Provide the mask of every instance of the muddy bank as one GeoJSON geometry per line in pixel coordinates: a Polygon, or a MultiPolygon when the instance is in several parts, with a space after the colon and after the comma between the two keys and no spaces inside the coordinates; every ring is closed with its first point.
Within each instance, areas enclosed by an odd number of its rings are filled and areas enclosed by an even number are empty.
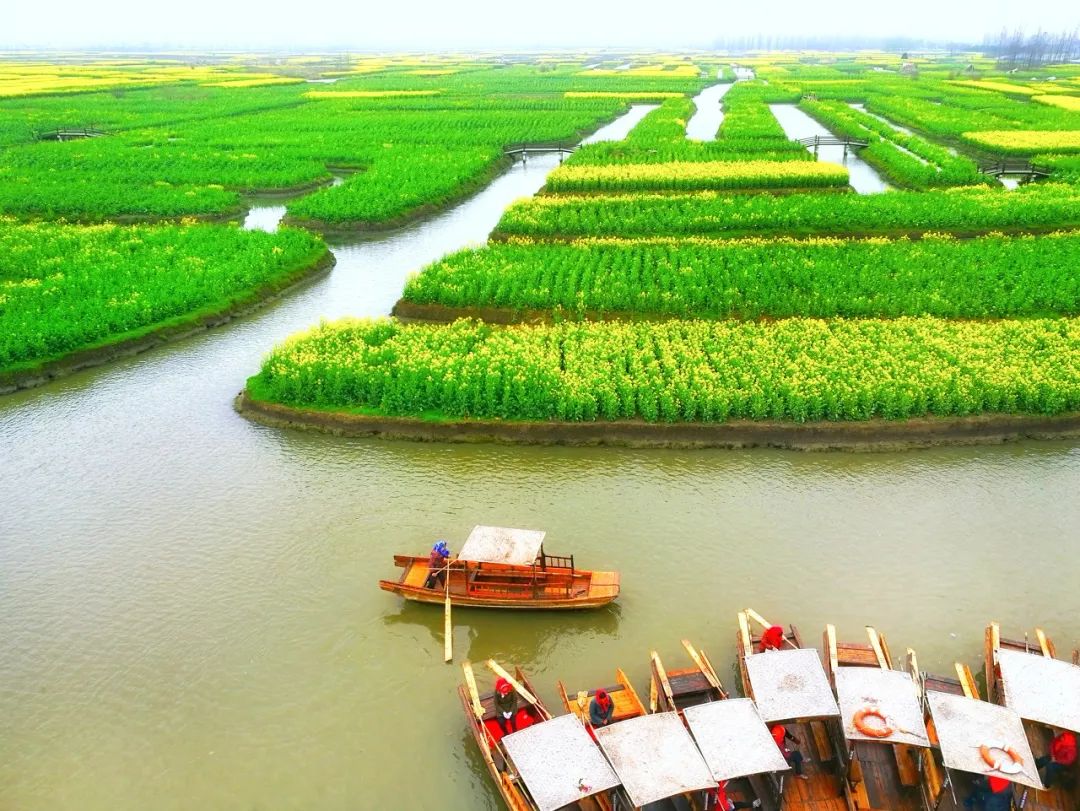
{"type": "Polygon", "coordinates": [[[278,428],[312,430],[342,436],[368,436],[429,442],[481,443],[488,442],[512,444],[678,448],[718,448],[735,449],[759,447],[812,451],[838,450],[856,452],[889,451],[948,445],[996,444],[1023,439],[1058,439],[1080,436],[1080,413],[1053,416],[993,415],[959,418],[923,418],[903,421],[825,422],[805,424],[739,421],[718,424],[656,423],[629,421],[576,423],[554,422],[508,422],[471,420],[439,421],[301,409],[252,399],[245,389],[234,402],[237,412],[255,421],[278,428]]]}
{"type": "Polygon", "coordinates": [[[82,349],[37,365],[32,368],[0,372],[0,395],[38,386],[87,368],[101,365],[123,357],[128,357],[226,323],[260,308],[333,267],[336,258],[327,250],[313,262],[299,267],[241,296],[225,309],[200,311],[175,318],[164,323],[113,337],[103,344],[82,349]]]}

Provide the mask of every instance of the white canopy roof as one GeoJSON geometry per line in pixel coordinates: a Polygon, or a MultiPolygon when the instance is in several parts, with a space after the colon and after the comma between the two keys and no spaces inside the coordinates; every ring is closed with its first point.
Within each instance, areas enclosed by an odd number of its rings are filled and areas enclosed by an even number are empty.
{"type": "Polygon", "coordinates": [[[743,698],[733,698],[690,707],[684,710],[685,720],[716,782],[751,775],[784,770],[789,767],[752,700],[743,698]]]}
{"type": "Polygon", "coordinates": [[[964,696],[928,690],[926,694],[940,744],[944,762],[947,767],[978,774],[990,774],[1039,789],[1043,788],[1034,765],[1034,759],[1020,717],[1010,709],[964,696]],[[1005,774],[991,770],[981,755],[980,749],[982,745],[1011,748],[1021,757],[1023,772],[1016,774],[1005,774]]]}
{"type": "Polygon", "coordinates": [[[788,720],[839,716],[839,711],[817,652],[811,649],[793,649],[789,650],[768,650],[746,656],[746,664],[755,702],[765,723],[788,720]]]}
{"type": "Polygon", "coordinates": [[[838,667],[835,674],[836,688],[845,735],[849,740],[865,740],[889,744],[900,743],[926,747],[930,746],[917,688],[910,675],[900,671],[886,670],[876,667],[838,667]],[[877,738],[864,735],[854,727],[853,716],[862,709],[877,710],[883,714],[894,731],[887,737],[877,738]]]}
{"type": "Polygon", "coordinates": [[[595,730],[597,740],[619,777],[633,804],[637,807],[685,793],[714,787],[716,782],[678,714],[673,711],[630,718],[595,730]]]}
{"type": "Polygon", "coordinates": [[[576,716],[568,714],[527,728],[504,737],[502,741],[511,760],[540,811],[554,811],[583,798],[619,785],[619,780],[603,755],[576,716]]]}
{"type": "Polygon", "coordinates": [[[1080,733],[1080,668],[1070,663],[1040,655],[1000,648],[998,655],[1005,704],[1023,718],[1080,733]]]}
{"type": "Polygon", "coordinates": [[[537,560],[546,533],[542,531],[486,526],[475,526],[458,555],[459,560],[474,562],[530,566],[537,560]]]}

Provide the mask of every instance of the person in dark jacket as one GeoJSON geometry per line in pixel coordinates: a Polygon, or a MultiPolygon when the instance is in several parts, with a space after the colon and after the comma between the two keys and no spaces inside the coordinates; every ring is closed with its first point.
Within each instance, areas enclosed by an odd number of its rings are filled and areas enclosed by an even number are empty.
{"type": "Polygon", "coordinates": [[[1012,782],[996,776],[989,776],[988,780],[978,776],[974,783],[972,791],[963,803],[964,807],[969,809],[980,808],[984,811],[1010,811],[1012,807],[1012,782]]]}
{"type": "Polygon", "coordinates": [[[425,584],[425,588],[445,588],[450,552],[445,541],[439,540],[434,546],[429,556],[429,572],[425,584]]]}
{"type": "Polygon", "coordinates": [[[496,679],[494,700],[496,713],[496,720],[502,730],[503,734],[511,734],[514,730],[514,716],[517,706],[517,695],[510,683],[503,677],[496,679]]]}
{"type": "Polygon", "coordinates": [[[1063,730],[1053,738],[1049,747],[1049,754],[1035,759],[1036,768],[1041,771],[1045,769],[1044,785],[1049,789],[1077,762],[1077,745],[1075,733],[1067,730],[1063,730]]]}
{"type": "Polygon", "coordinates": [[[603,688],[597,689],[589,706],[589,712],[590,722],[593,727],[603,727],[608,725],[613,721],[615,708],[613,701],[603,688]]]}
{"type": "Polygon", "coordinates": [[[791,741],[797,745],[801,743],[800,739],[794,736],[781,724],[775,724],[770,730],[773,738],[785,759],[798,778],[805,780],[810,779],[803,772],[803,754],[798,750],[788,750],[787,741],[791,741]]]}

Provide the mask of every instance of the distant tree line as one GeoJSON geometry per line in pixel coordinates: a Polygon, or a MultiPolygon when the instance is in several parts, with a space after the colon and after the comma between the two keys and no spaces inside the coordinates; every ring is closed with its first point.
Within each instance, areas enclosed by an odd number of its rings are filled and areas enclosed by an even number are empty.
{"type": "Polygon", "coordinates": [[[1040,29],[1029,36],[1021,29],[1010,31],[1003,27],[999,34],[985,36],[982,49],[986,55],[996,57],[1000,68],[1032,67],[1037,65],[1059,63],[1080,58],[1080,29],[1074,29],[1070,32],[1052,33],[1040,29]]]}

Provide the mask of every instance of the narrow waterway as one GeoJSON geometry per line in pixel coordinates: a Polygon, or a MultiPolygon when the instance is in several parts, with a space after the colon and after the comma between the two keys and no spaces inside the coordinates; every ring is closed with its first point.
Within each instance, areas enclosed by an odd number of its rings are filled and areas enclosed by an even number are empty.
{"type": "Polygon", "coordinates": [[[442,611],[403,603],[376,588],[377,578],[395,575],[391,556],[445,537],[456,551],[475,522],[547,529],[549,551],[574,553],[580,566],[621,570],[624,594],[610,610],[571,614],[454,612],[455,658],[522,664],[553,709],[557,677],[575,688],[609,683],[620,665],[645,693],[650,648],[680,667],[683,636],[705,648],[733,690],[735,611],[749,604],[770,618],[798,623],[810,643],[833,621],[843,638],[858,639],[869,622],[886,634],[894,651],[914,646],[924,667],[948,673],[955,658],[976,665],[985,621],[997,618],[1014,634],[1040,621],[1065,652],[1080,640],[1080,607],[1071,542],[1080,523],[1080,446],[1063,442],[866,455],[445,445],[356,440],[264,428],[235,415],[230,401],[274,343],[325,318],[387,314],[409,273],[462,244],[482,242],[508,203],[540,188],[556,157],[516,165],[477,196],[432,219],[393,234],[338,244],[336,269],[255,315],[164,348],[0,400],[0,808],[34,811],[429,808],[469,811],[502,807],[468,735],[456,692],[460,670],[442,663],[442,611]]]}
{"type": "Polygon", "coordinates": [[[695,112],[686,125],[686,137],[691,140],[706,141],[715,140],[719,128],[723,120],[722,99],[734,83],[722,83],[703,89],[693,100],[696,108],[695,112]]]}
{"type": "Polygon", "coordinates": [[[625,139],[631,130],[650,112],[658,108],[659,104],[639,104],[631,106],[628,112],[609,124],[602,127],[582,140],[581,144],[588,144],[609,141],[619,141],[625,139]]]}
{"type": "MultiPolygon", "coordinates": [[[[850,184],[855,191],[861,194],[879,193],[888,190],[889,186],[873,168],[859,158],[853,149],[846,150],[841,146],[819,146],[818,151],[818,159],[844,165],[849,170],[850,184]]],[[[793,104],[771,104],[770,108],[789,138],[795,140],[815,136],[834,136],[831,132],[793,104]]],[[[813,152],[813,147],[808,147],[809,151],[813,152]]]]}

